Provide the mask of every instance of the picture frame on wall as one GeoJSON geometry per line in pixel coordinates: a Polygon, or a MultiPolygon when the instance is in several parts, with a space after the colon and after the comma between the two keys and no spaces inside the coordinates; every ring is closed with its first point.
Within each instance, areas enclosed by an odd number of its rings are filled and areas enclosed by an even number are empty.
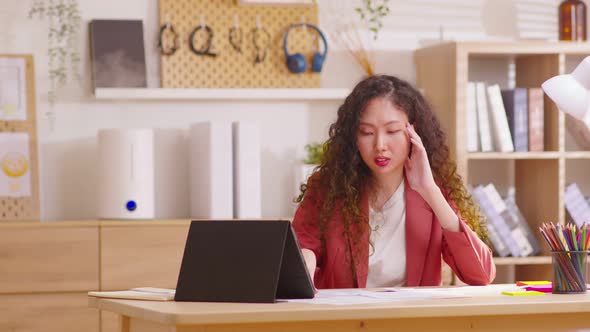
{"type": "Polygon", "coordinates": [[[147,87],[146,68],[143,24],[142,20],[108,20],[96,19],[89,22],[89,36],[93,83],[94,88],[120,88],[124,87],[135,88],[147,87]]]}
{"type": "Polygon", "coordinates": [[[29,54],[0,54],[0,104],[2,108],[0,119],[0,221],[37,221],[40,217],[40,202],[37,121],[36,116],[34,58],[29,54]]]}

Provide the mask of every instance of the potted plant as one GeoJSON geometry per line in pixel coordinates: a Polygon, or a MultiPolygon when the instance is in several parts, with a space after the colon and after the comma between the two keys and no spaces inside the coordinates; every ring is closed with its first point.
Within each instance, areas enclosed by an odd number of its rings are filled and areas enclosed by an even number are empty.
{"type": "MultiPolygon", "coordinates": [[[[388,16],[391,12],[389,5],[389,0],[363,0],[355,6],[354,10],[358,15],[350,16],[340,11],[335,11],[340,15],[334,15],[332,24],[333,30],[331,36],[333,40],[350,54],[368,76],[375,74],[374,44],[378,39],[379,33],[383,27],[383,19],[388,16]],[[368,30],[372,38],[365,38],[364,31],[368,30]]],[[[340,8],[340,2],[338,2],[340,8]]]]}
{"type": "Polygon", "coordinates": [[[298,165],[296,170],[295,183],[295,190],[296,198],[300,193],[300,188],[301,184],[307,183],[307,180],[313,173],[316,167],[317,167],[321,164],[325,149],[325,143],[310,143],[305,145],[306,157],[303,161],[303,163],[298,165]]]}

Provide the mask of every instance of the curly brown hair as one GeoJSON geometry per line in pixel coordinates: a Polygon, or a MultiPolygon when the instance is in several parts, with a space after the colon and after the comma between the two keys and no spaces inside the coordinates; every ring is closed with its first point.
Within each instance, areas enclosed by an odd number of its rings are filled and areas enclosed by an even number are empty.
{"type": "Polygon", "coordinates": [[[357,132],[361,115],[369,101],[379,97],[388,99],[399,109],[405,112],[421,138],[427,153],[434,179],[443,189],[472,230],[483,240],[487,242],[487,234],[484,218],[468,193],[459,174],[456,170],[456,163],[451,159],[446,135],[431,107],[419,91],[406,81],[387,75],[375,75],[360,81],[338,109],[337,120],[329,127],[329,137],[324,146],[324,156],[311,181],[301,187],[301,193],[296,201],[301,202],[307,189],[314,186],[325,193],[325,199],[321,204],[321,209],[318,220],[322,244],[325,245],[325,230],[337,203],[343,214],[344,237],[358,243],[362,235],[368,228],[368,216],[362,215],[360,208],[362,191],[366,189],[371,179],[371,171],[363,161],[356,144],[357,132]]]}

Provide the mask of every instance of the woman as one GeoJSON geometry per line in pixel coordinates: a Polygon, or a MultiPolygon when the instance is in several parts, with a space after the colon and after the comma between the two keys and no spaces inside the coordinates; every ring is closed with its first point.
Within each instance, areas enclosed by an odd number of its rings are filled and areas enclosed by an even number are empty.
{"type": "Polygon", "coordinates": [[[421,94],[407,82],[391,76],[381,75],[370,77],[360,82],[352,91],[338,111],[338,118],[330,127],[323,162],[302,189],[293,223],[307,266],[317,288],[352,288],[406,286],[437,286],[441,284],[441,256],[463,282],[474,285],[490,284],[496,275],[491,251],[481,238],[486,239],[482,219],[456,171],[456,166],[450,158],[445,134],[430,107],[421,94]]]}

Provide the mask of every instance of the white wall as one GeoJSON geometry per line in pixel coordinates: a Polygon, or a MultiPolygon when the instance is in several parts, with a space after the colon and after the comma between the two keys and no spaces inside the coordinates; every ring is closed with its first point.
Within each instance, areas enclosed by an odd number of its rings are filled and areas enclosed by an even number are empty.
{"type": "MultiPolygon", "coordinates": [[[[303,147],[306,143],[325,139],[328,126],[335,116],[338,102],[174,102],[110,102],[94,100],[91,93],[88,54],[87,23],[94,18],[143,19],[146,42],[146,60],[148,67],[148,86],[157,87],[159,80],[158,54],[155,45],[158,24],[156,0],[79,0],[83,21],[80,37],[80,50],[82,57],[82,78],[80,82],[74,82],[60,92],[58,102],[53,109],[55,121],[45,115],[51,112],[45,97],[48,84],[47,65],[46,26],[42,21],[26,19],[30,1],[0,0],[0,53],[29,53],[35,56],[36,77],[42,216],[42,220],[95,219],[96,183],[96,133],[99,128],[123,127],[187,128],[190,122],[216,119],[245,120],[257,122],[261,128],[263,181],[262,186],[263,217],[288,216],[292,214],[292,199],[294,167],[303,154],[303,147]]],[[[385,21],[385,27],[378,42],[372,46],[376,51],[376,67],[378,72],[393,74],[414,82],[414,66],[411,53],[415,48],[444,39],[475,40],[537,36],[555,37],[557,0],[390,0],[392,13],[385,21]]],[[[343,50],[332,44],[322,79],[323,87],[353,87],[363,74],[343,50]]],[[[319,0],[321,24],[326,31],[340,23],[343,18],[350,19],[357,1],[319,0]]]]}

